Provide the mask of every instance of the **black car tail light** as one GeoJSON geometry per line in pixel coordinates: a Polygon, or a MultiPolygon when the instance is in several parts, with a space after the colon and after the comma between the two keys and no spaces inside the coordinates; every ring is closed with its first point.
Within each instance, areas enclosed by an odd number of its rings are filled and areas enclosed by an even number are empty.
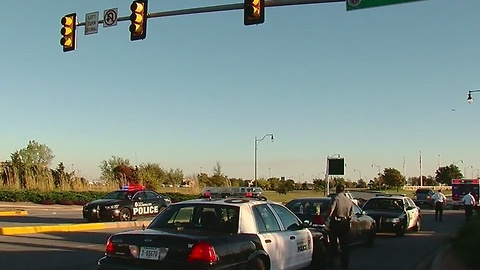
{"type": "Polygon", "coordinates": [[[110,236],[107,241],[106,246],[106,250],[105,254],[108,255],[113,255],[114,253],[114,246],[112,240],[112,236],[110,236]]]}
{"type": "Polygon", "coordinates": [[[191,262],[201,262],[212,263],[216,262],[217,258],[215,251],[213,247],[213,246],[208,243],[204,242],[200,242],[196,244],[195,244],[192,249],[189,255],[188,261],[191,262]]]}

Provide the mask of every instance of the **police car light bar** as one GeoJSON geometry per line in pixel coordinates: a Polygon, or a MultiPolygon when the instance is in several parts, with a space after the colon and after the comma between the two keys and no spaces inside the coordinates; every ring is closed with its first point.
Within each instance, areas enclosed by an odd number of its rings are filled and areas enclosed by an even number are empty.
{"type": "Polygon", "coordinates": [[[144,190],[145,188],[144,186],[136,184],[132,184],[134,185],[124,185],[122,188],[122,190],[132,191],[137,190],[144,190]]]}

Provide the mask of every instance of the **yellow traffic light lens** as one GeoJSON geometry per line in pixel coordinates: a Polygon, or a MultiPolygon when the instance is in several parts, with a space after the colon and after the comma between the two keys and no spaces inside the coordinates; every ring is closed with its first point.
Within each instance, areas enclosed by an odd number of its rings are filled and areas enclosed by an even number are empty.
{"type": "Polygon", "coordinates": [[[144,17],[143,18],[142,14],[132,14],[130,17],[130,19],[132,23],[136,23],[140,24],[143,23],[144,17]]]}
{"type": "Polygon", "coordinates": [[[67,47],[71,47],[73,43],[72,38],[68,37],[64,37],[66,38],[62,38],[60,42],[61,45],[67,47]]]}
{"type": "Polygon", "coordinates": [[[72,28],[63,27],[61,30],[61,35],[69,35],[73,32],[72,28]]]}
{"type": "Polygon", "coordinates": [[[130,31],[131,32],[135,34],[141,34],[143,32],[143,28],[142,25],[136,24],[132,24],[129,29],[130,31]]]}
{"type": "Polygon", "coordinates": [[[65,26],[72,26],[73,24],[73,18],[71,17],[63,17],[61,21],[61,24],[65,26]]]}
{"type": "Polygon", "coordinates": [[[138,13],[142,13],[144,10],[144,5],[142,3],[134,2],[133,2],[130,8],[132,12],[138,13]]]}
{"type": "Polygon", "coordinates": [[[250,0],[245,10],[245,11],[248,17],[255,18],[259,17],[260,15],[260,0],[250,0]]]}

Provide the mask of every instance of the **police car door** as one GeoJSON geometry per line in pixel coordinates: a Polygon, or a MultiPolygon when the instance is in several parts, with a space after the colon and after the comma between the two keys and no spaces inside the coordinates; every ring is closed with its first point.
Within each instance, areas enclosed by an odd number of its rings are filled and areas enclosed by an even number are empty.
{"type": "Polygon", "coordinates": [[[161,200],[157,194],[151,191],[145,191],[146,196],[146,200],[145,201],[147,205],[147,211],[144,212],[144,215],[148,215],[153,216],[157,215],[160,211],[161,206],[160,204],[161,200]]]}
{"type": "Polygon", "coordinates": [[[407,214],[409,222],[408,227],[409,228],[410,228],[414,227],[419,216],[419,211],[417,207],[413,201],[410,200],[412,199],[407,198],[403,201],[407,204],[404,204],[408,207],[407,214]]]}
{"type": "Polygon", "coordinates": [[[301,223],[295,215],[288,211],[285,207],[275,204],[269,204],[277,215],[283,225],[283,232],[288,249],[288,253],[283,256],[288,256],[287,263],[287,267],[284,269],[302,269],[309,266],[312,258],[313,250],[313,238],[310,231],[306,228],[302,227],[301,223]]]}
{"type": "Polygon", "coordinates": [[[263,204],[252,207],[254,215],[255,221],[258,232],[258,236],[261,242],[263,248],[268,255],[271,263],[270,270],[282,270],[287,269],[288,256],[291,251],[287,249],[284,233],[281,228],[271,209],[266,204],[263,204]]]}
{"type": "Polygon", "coordinates": [[[144,201],[146,197],[145,192],[141,191],[137,191],[132,198],[133,203],[132,216],[136,217],[141,216],[143,216],[144,212],[144,201]]]}

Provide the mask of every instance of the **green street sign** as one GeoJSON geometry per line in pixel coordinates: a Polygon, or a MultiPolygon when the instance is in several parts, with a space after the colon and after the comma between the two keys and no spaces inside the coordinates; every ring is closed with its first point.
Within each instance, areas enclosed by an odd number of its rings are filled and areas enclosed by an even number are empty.
{"type": "Polygon", "coordinates": [[[422,0],[346,0],[346,5],[347,11],[375,7],[389,5],[400,4],[409,2],[420,1],[424,1],[422,0]]]}

